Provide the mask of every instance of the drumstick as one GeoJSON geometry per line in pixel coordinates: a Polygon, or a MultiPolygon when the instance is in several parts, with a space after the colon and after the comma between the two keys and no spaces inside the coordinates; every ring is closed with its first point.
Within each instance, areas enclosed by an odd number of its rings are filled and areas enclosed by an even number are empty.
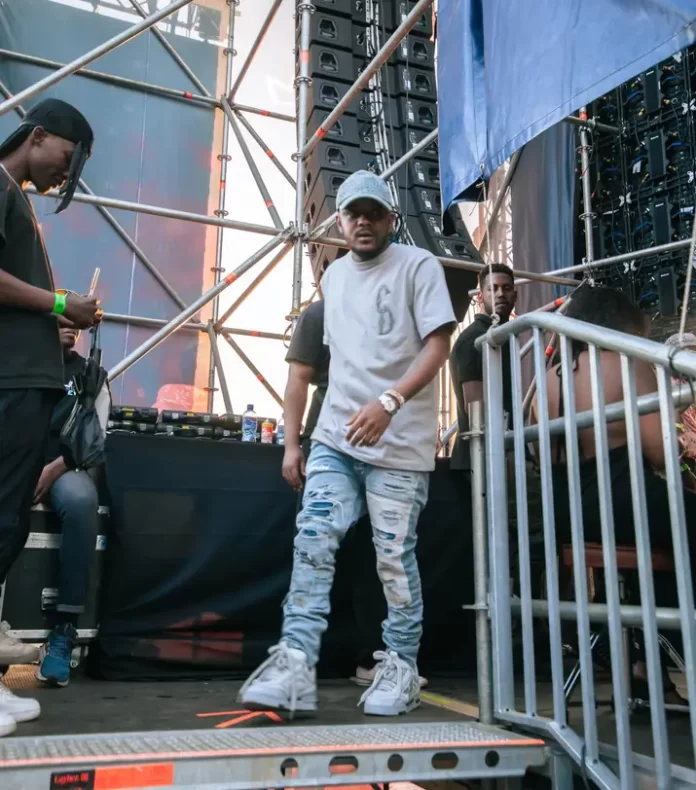
{"type": "Polygon", "coordinates": [[[100,268],[96,266],[94,273],[90,288],[88,294],[88,298],[92,298],[96,289],[100,274],[100,268]]]}

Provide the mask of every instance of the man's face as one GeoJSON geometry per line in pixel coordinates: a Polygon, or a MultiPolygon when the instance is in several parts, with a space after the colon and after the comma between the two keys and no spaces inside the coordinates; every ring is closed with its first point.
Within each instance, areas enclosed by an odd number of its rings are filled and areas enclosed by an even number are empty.
{"type": "Polygon", "coordinates": [[[485,279],[482,286],[481,300],[483,304],[485,312],[489,315],[495,313],[506,319],[510,316],[515,306],[517,294],[514,288],[513,282],[510,276],[503,273],[494,273],[488,275],[485,279]]]}
{"type": "Polygon", "coordinates": [[[29,163],[29,179],[41,194],[62,186],[68,177],[72,157],[76,144],[63,138],[45,132],[42,128],[38,127],[32,131],[30,136],[29,163]]]}
{"type": "Polygon", "coordinates": [[[377,255],[383,251],[388,244],[392,236],[394,227],[394,214],[379,203],[370,199],[359,199],[340,211],[336,224],[346,240],[351,251],[360,258],[368,259],[377,255]]]}

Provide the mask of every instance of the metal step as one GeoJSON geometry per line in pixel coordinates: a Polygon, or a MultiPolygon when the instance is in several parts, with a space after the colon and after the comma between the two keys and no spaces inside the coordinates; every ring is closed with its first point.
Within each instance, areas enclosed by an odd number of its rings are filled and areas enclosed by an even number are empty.
{"type": "Polygon", "coordinates": [[[44,737],[17,737],[0,739],[0,787],[16,790],[45,790],[52,788],[125,790],[170,787],[192,790],[244,790],[435,779],[455,779],[522,776],[530,768],[546,764],[546,749],[543,741],[471,722],[449,722],[445,723],[253,728],[225,731],[178,731],[44,737]]]}

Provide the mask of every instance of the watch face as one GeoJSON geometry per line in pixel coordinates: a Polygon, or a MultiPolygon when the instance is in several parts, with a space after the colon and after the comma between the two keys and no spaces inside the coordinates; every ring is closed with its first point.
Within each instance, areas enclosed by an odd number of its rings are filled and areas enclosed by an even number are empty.
{"type": "Polygon", "coordinates": [[[398,411],[398,405],[395,400],[389,396],[385,395],[380,398],[380,401],[386,412],[392,416],[398,411]]]}

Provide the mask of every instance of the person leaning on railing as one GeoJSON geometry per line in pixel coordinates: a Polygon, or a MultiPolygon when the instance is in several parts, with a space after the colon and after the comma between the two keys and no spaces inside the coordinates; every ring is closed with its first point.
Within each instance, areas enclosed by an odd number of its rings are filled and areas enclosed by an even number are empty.
{"type": "MultiPolygon", "coordinates": [[[[669,510],[667,481],[659,474],[666,467],[659,411],[640,417],[640,424],[648,524],[652,548],[671,548],[671,530],[665,527],[665,515],[669,510]]],[[[646,335],[646,317],[623,292],[606,288],[580,288],[572,299],[566,315],[577,320],[638,336],[646,335]]],[[[606,424],[615,537],[618,545],[635,545],[635,532],[631,505],[631,484],[626,426],[624,420],[606,424]]],[[[578,431],[582,512],[585,542],[602,543],[600,497],[593,427],[578,431]]],[[[571,543],[568,485],[564,437],[560,436],[551,441],[555,520],[559,543],[571,543]]],[[[588,346],[572,340],[575,413],[593,409],[588,346]]],[[[601,378],[606,404],[623,401],[620,355],[612,351],[600,350],[601,378]]],[[[554,419],[564,415],[561,368],[559,363],[548,370],[547,379],[549,418],[554,419]]],[[[657,392],[657,380],[652,364],[639,359],[633,359],[637,397],[657,392]]],[[[677,601],[674,581],[661,574],[654,580],[658,606],[675,606],[677,601]]],[[[633,665],[633,696],[647,697],[645,663],[640,661],[633,665]]],[[[696,525],[696,494],[684,491],[687,528],[696,525]]],[[[665,702],[686,705],[664,670],[665,702]]],[[[690,552],[692,568],[696,569],[696,537],[690,534],[690,552]]],[[[537,403],[533,404],[532,422],[536,422],[537,403]]]]}
{"type": "MultiPolygon", "coordinates": [[[[684,410],[677,425],[679,443],[681,448],[682,476],[684,487],[696,492],[696,406],[692,405],[684,410]]],[[[678,333],[669,337],[665,343],[668,347],[696,351],[696,335],[689,333],[684,333],[681,337],[678,333]]],[[[686,380],[680,377],[674,377],[675,384],[682,384],[686,380]]]]}

